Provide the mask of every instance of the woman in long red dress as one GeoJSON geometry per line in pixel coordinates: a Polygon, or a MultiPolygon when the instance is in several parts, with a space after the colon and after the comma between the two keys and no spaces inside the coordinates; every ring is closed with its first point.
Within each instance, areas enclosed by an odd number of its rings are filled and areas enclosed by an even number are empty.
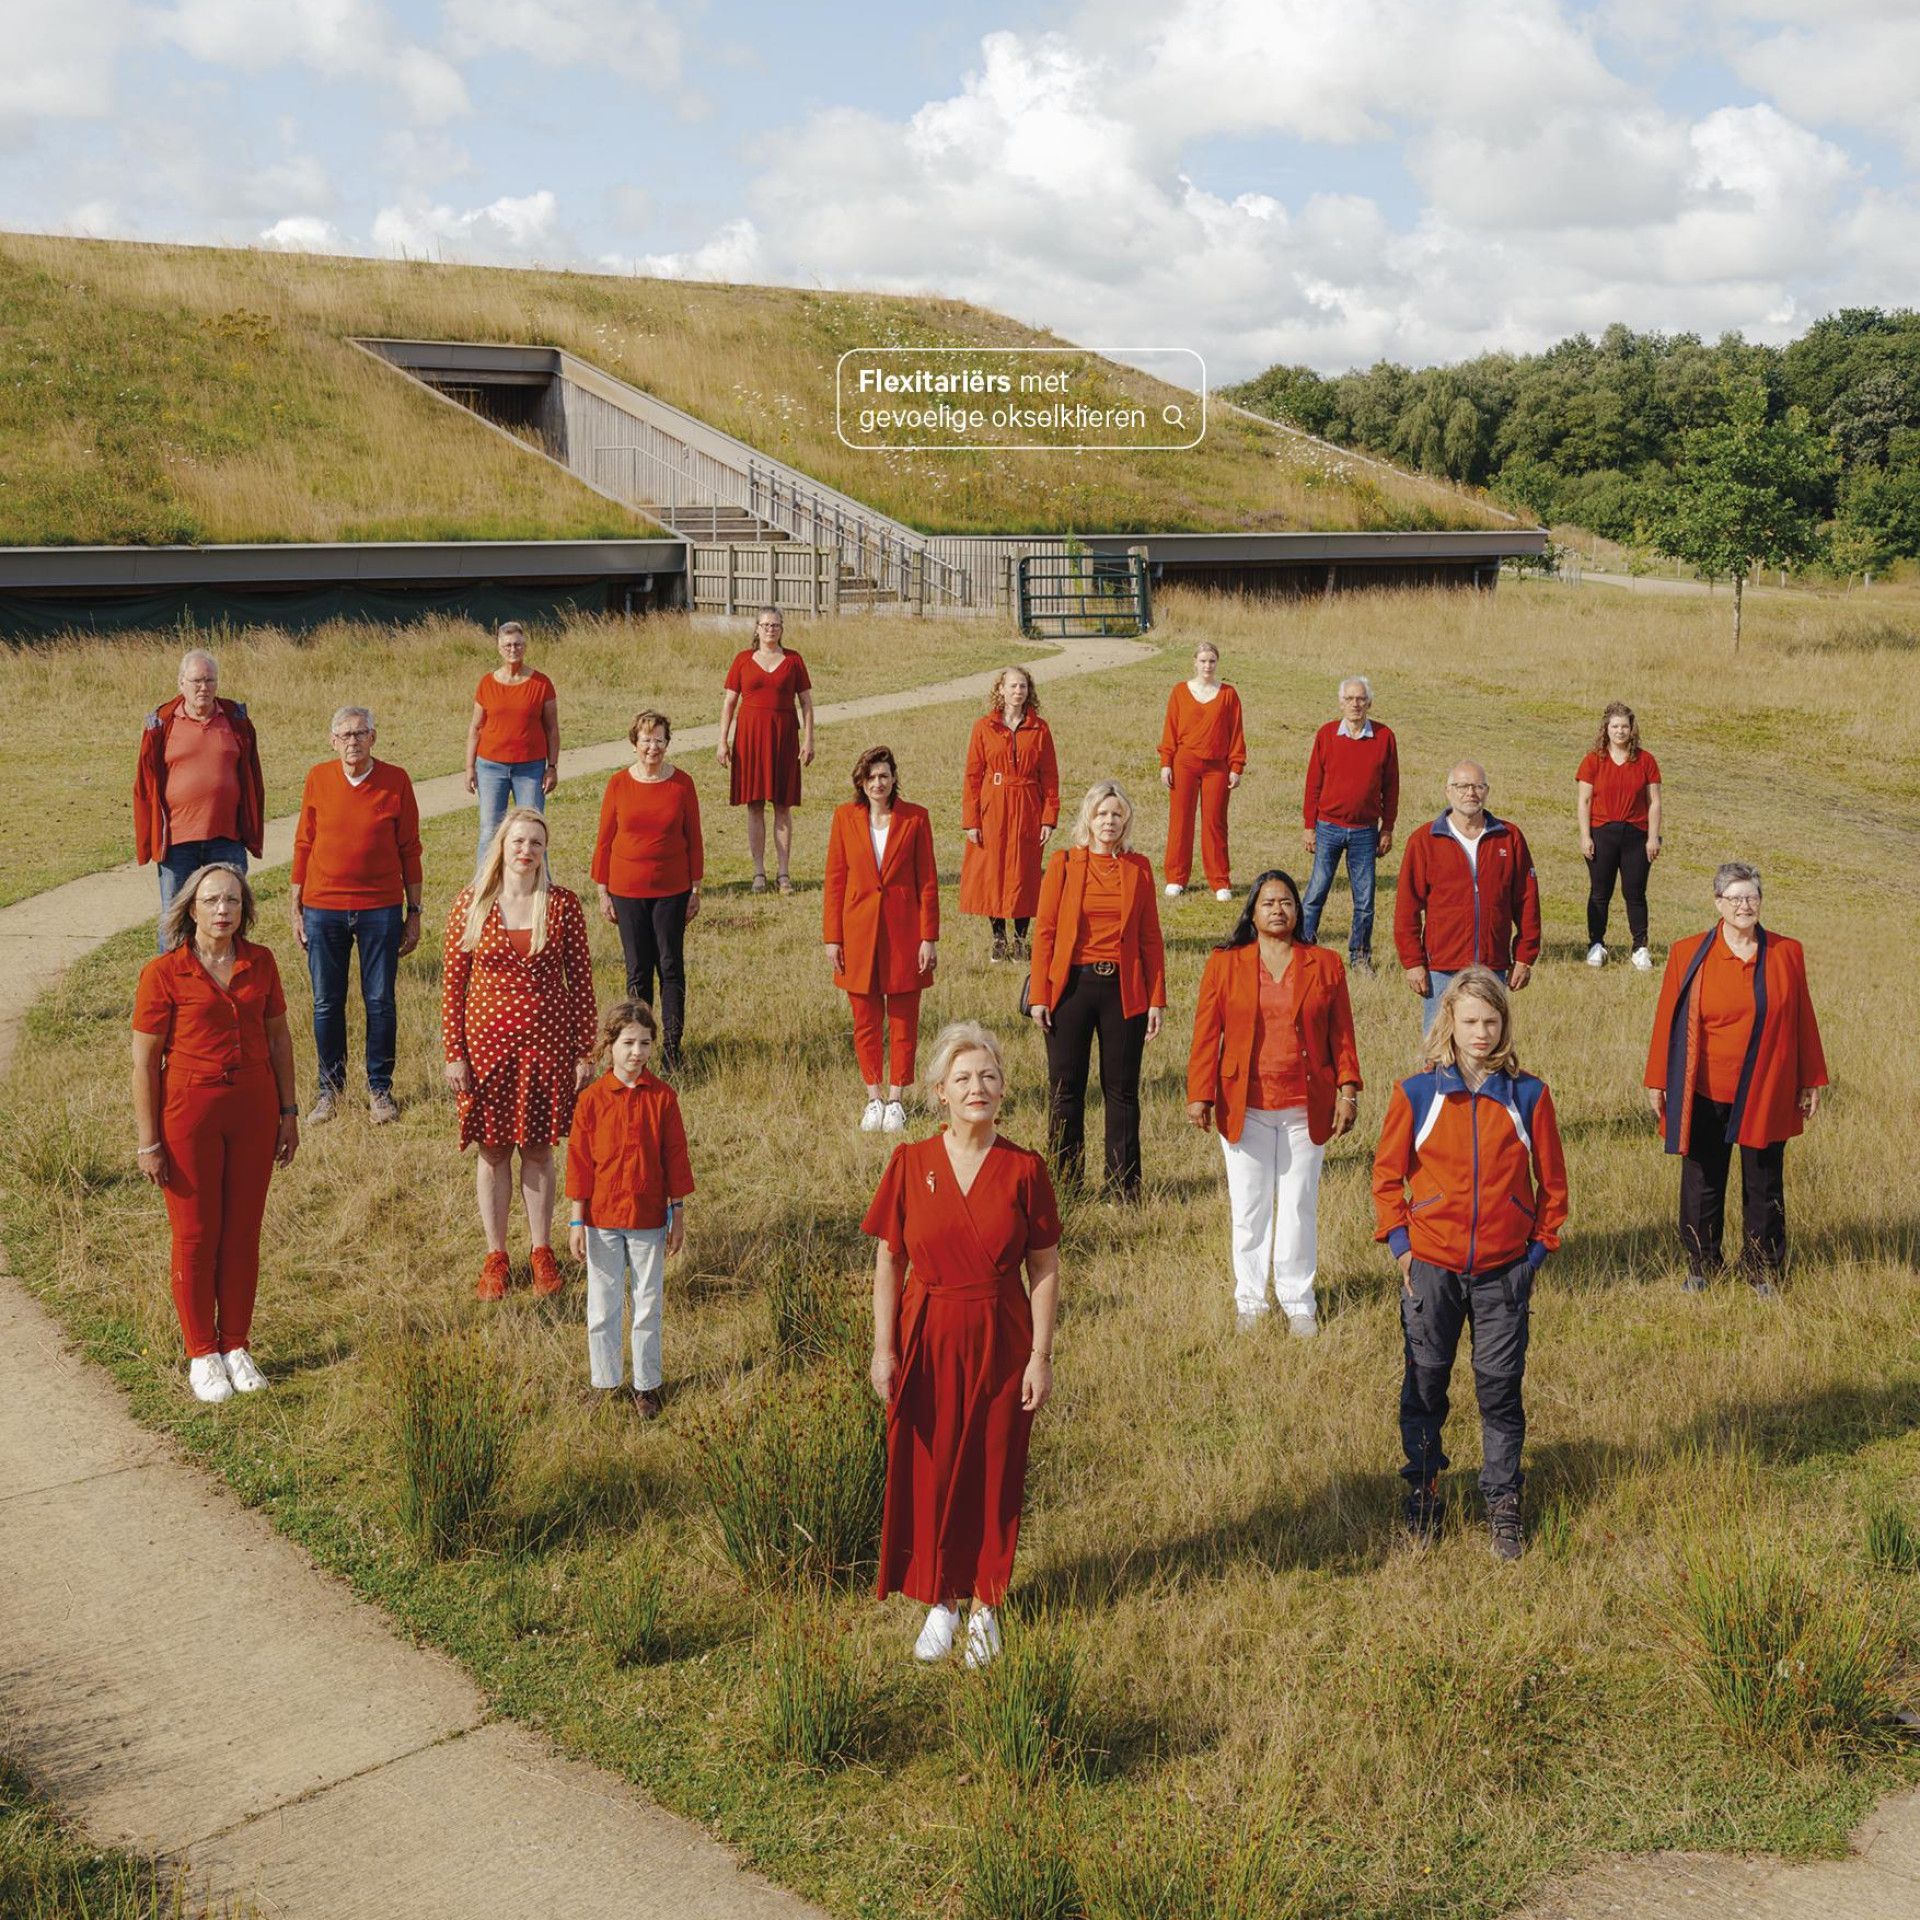
{"type": "Polygon", "coordinates": [[[754,870],[751,891],[765,893],[766,804],[773,804],[778,890],[790,895],[791,809],[801,803],[801,769],[814,758],[814,722],[810,678],[801,655],[783,647],[783,616],[774,608],[762,608],[756,619],[755,646],[737,653],[727,673],[716,759],[731,772],[730,805],[747,807],[748,842],[754,870]]]}
{"type": "Polygon", "coordinates": [[[897,1147],[862,1226],[876,1241],[872,1383],[887,1405],[887,1473],[878,1594],[901,1592],[930,1608],[913,1650],[922,1662],[937,1662],[952,1652],[963,1600],[972,1600],[963,1656],[970,1669],[985,1666],[1001,1649],[995,1610],[1007,1591],[1015,1555],[1031,1423],[1052,1392],[1051,1356],[1058,1300],[1060,1217],[1044,1159],[998,1135],[995,1122],[1006,1091],[999,1046],[986,1028],[964,1021],[941,1032],[930,1067],[929,1091],[947,1111],[947,1126],[932,1138],[897,1147]]]}
{"type": "Polygon", "coordinates": [[[1058,821],[1059,773],[1051,731],[1040,716],[1033,682],[1024,667],[1005,667],[994,682],[990,711],[976,722],[970,738],[963,785],[962,818],[965,840],[959,899],[961,913],[989,917],[992,934],[990,961],[1026,958],[1028,928],[1037,907],[1044,851],[1058,821]],[[1008,939],[1007,920],[1013,920],[1013,940],[1008,939]]]}
{"type": "Polygon", "coordinates": [[[569,1131],[575,1095],[594,1075],[598,1034],[586,919],[576,895],[548,881],[546,820],[531,808],[513,808],[498,827],[471,885],[456,896],[446,925],[443,954],[443,1033],[446,1080],[459,1097],[460,1147],[478,1146],[477,1201],[488,1249],[475,1293],[481,1300],[499,1300],[506,1292],[510,1269],[506,1248],[514,1149],[520,1152],[520,1188],[530,1233],[533,1289],[543,1295],[558,1292],[563,1283],[550,1243],[554,1200],[553,1145],[569,1131]]]}
{"type": "Polygon", "coordinates": [[[907,1120],[900,1096],[914,1075],[921,994],[931,982],[939,934],[939,884],[927,809],[899,798],[897,764],[889,747],[876,746],[863,753],[852,771],[855,799],[835,809],[826,860],[823,907],[823,940],[837,986],[848,994],[853,1018],[855,1055],[868,1096],[860,1124],[862,1131],[901,1132],[907,1120]]]}
{"type": "Polygon", "coordinates": [[[1166,896],[1176,899],[1184,892],[1191,877],[1196,802],[1201,816],[1203,871],[1218,901],[1233,898],[1227,822],[1229,795],[1240,783],[1247,758],[1241,702],[1234,687],[1218,679],[1219,654],[1211,642],[1203,642],[1195,652],[1193,678],[1175,685],[1169,696],[1159,751],[1163,781],[1171,796],[1164,872],[1166,896]]]}

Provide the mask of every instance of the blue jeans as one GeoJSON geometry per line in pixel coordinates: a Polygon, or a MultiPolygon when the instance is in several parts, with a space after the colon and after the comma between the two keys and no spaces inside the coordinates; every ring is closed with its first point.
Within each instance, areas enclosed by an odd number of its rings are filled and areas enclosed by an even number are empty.
{"type": "Polygon", "coordinates": [[[405,908],[396,906],[350,910],[302,907],[313,1001],[313,1021],[321,1089],[340,1094],[346,1081],[346,1000],[353,950],[358,946],[366,1027],[367,1080],[370,1092],[391,1090],[397,1033],[395,990],[399,944],[404,930],[405,908]]]}
{"type": "Polygon", "coordinates": [[[162,920],[183,883],[202,867],[211,864],[230,864],[244,874],[249,866],[246,847],[237,840],[216,838],[172,843],[168,852],[157,861],[160,896],[160,916],[162,920]]]}
{"type": "Polygon", "coordinates": [[[483,857],[491,839],[511,805],[529,807],[544,814],[543,778],[546,768],[545,760],[509,764],[477,757],[475,764],[476,784],[479,807],[479,823],[476,860],[483,857]]]}
{"type": "MultiPolygon", "coordinates": [[[[1429,991],[1423,1002],[1423,1036],[1429,1031],[1436,1016],[1441,999],[1447,988],[1461,970],[1443,971],[1429,969],[1429,991]]],[[[1507,969],[1493,970],[1504,985],[1508,978],[1507,969]]]]}
{"type": "Polygon", "coordinates": [[[1375,909],[1375,874],[1378,828],[1349,827],[1323,821],[1316,823],[1314,864],[1303,900],[1303,936],[1310,942],[1317,938],[1318,924],[1344,852],[1354,907],[1348,949],[1354,955],[1370,955],[1375,909]]]}

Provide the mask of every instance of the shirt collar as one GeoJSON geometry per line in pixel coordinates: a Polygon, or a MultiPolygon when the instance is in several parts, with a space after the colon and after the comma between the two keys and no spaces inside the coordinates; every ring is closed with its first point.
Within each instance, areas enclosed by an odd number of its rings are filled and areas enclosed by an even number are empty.
{"type": "Polygon", "coordinates": [[[1340,734],[1350,739],[1361,740],[1370,739],[1374,733],[1374,725],[1369,717],[1363,722],[1359,733],[1349,732],[1347,719],[1343,716],[1337,724],[1340,734]]]}
{"type": "Polygon", "coordinates": [[[347,773],[343,762],[335,762],[341,766],[342,773],[350,787],[357,789],[363,786],[371,777],[378,763],[374,758],[370,757],[364,770],[357,776],[347,773]]]}

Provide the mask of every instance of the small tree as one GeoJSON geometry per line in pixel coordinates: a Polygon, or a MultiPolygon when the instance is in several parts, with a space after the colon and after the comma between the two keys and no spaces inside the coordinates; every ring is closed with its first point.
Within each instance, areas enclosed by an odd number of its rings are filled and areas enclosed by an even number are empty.
{"type": "Polygon", "coordinates": [[[1654,507],[1649,531],[1659,551],[1688,563],[1710,579],[1727,575],[1734,586],[1734,650],[1740,645],[1745,577],[1757,566],[1783,567],[1812,558],[1819,551],[1820,535],[1815,510],[1821,488],[1836,466],[1828,444],[1812,430],[1805,410],[1797,407],[1770,421],[1766,388],[1757,375],[1729,379],[1727,416],[1722,422],[1687,433],[1673,482],[1654,507]]]}

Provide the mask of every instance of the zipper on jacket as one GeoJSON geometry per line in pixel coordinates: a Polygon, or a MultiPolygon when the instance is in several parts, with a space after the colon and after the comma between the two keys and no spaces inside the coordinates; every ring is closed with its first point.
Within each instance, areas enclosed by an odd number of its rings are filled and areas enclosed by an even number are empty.
{"type": "Polygon", "coordinates": [[[1478,1089],[1468,1089],[1469,1115],[1472,1144],[1472,1203],[1470,1215],[1469,1248],[1465,1273],[1471,1277],[1476,1267],[1477,1233],[1480,1192],[1480,1163],[1477,1113],[1478,1089]]]}

